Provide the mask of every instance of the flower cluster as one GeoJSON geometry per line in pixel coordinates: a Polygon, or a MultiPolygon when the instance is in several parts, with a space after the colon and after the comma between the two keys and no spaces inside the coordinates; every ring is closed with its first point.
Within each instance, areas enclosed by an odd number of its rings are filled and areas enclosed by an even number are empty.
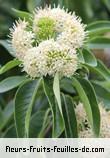
{"type": "MultiPolygon", "coordinates": [[[[87,117],[82,104],[79,104],[76,108],[76,113],[78,121],[79,135],[80,138],[94,138],[94,135],[89,123],[87,119],[87,117]]],[[[99,105],[101,117],[101,124],[100,137],[103,138],[109,138],[110,136],[110,113],[106,111],[106,109],[101,105],[99,105]]]]}
{"type": "Polygon", "coordinates": [[[31,49],[30,48],[28,52],[24,59],[24,70],[33,77],[37,77],[45,75],[46,76],[47,74],[51,76],[53,76],[55,72],[59,72],[62,75],[70,77],[72,73],[75,72],[75,71],[77,67],[77,58],[76,53],[74,50],[70,50],[69,47],[63,47],[56,42],[52,40],[47,40],[42,42],[41,42],[38,47],[35,47],[31,49]]]}
{"type": "Polygon", "coordinates": [[[69,77],[73,75],[77,68],[78,62],[77,56],[76,49],[81,47],[83,44],[86,37],[85,26],[86,25],[82,24],[80,19],[73,13],[69,13],[63,9],[60,9],[59,7],[51,9],[51,7],[47,7],[43,9],[39,8],[35,10],[31,24],[24,19],[24,21],[20,20],[14,24],[13,28],[11,30],[12,45],[16,52],[16,57],[23,62],[24,67],[24,71],[33,78],[41,76],[46,76],[47,74],[51,76],[54,76],[57,71],[61,76],[65,76],[69,77]]]}
{"type": "Polygon", "coordinates": [[[20,20],[18,21],[16,21],[16,22],[10,30],[11,34],[10,32],[10,37],[12,38],[12,42],[10,43],[12,43],[12,47],[14,48],[16,53],[16,57],[21,60],[23,60],[26,53],[28,49],[32,48],[32,44],[34,41],[34,33],[33,35],[32,31],[27,31],[28,23],[28,22],[20,20]]]}

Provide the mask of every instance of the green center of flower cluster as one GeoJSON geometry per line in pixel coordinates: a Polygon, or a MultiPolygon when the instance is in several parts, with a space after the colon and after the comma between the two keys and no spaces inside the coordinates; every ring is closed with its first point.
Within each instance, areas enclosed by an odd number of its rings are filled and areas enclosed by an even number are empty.
{"type": "Polygon", "coordinates": [[[47,55],[48,57],[47,66],[49,67],[53,65],[55,61],[59,60],[63,60],[62,59],[66,61],[64,62],[69,61],[72,59],[70,57],[63,52],[59,51],[52,51],[47,53],[49,54],[47,55]]]}
{"type": "Polygon", "coordinates": [[[48,17],[44,17],[40,19],[37,24],[38,28],[37,37],[39,41],[45,40],[51,38],[55,36],[55,21],[52,19],[48,17]]]}

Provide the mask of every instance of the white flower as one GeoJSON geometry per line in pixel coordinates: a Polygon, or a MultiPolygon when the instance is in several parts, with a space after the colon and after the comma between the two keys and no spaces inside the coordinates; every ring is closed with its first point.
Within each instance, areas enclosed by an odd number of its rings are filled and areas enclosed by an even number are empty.
{"type": "Polygon", "coordinates": [[[27,52],[26,51],[30,48],[32,48],[32,44],[34,40],[33,41],[34,35],[31,31],[28,31],[26,30],[28,25],[28,22],[20,20],[13,25],[13,28],[10,29],[11,33],[10,32],[10,36],[12,39],[12,45],[16,52],[16,57],[21,60],[23,60],[24,57],[27,52]]]}
{"type": "Polygon", "coordinates": [[[89,129],[87,129],[80,131],[79,136],[79,138],[94,138],[94,136],[92,131],[89,127],[89,129]]]}
{"type": "Polygon", "coordinates": [[[104,106],[100,107],[101,119],[101,137],[104,138],[110,138],[110,113],[106,111],[104,107],[102,107],[104,106]]]}
{"type": "Polygon", "coordinates": [[[20,20],[14,24],[13,28],[11,30],[12,45],[13,47],[16,51],[16,56],[19,60],[23,61],[24,66],[24,70],[32,77],[34,78],[40,76],[45,76],[47,75],[54,76],[57,71],[61,76],[65,76],[70,77],[74,74],[77,69],[78,64],[78,60],[76,52],[76,48],[78,48],[82,46],[84,42],[86,35],[85,29],[85,25],[82,24],[80,19],[74,14],[68,13],[68,11],[63,9],[60,9],[60,7],[55,8],[51,9],[51,7],[45,7],[44,9],[38,8],[34,13],[33,21],[31,24],[28,22],[20,20]]]}
{"type": "Polygon", "coordinates": [[[54,38],[54,40],[59,40],[57,41],[61,44],[65,44],[72,47],[73,48],[78,48],[82,46],[85,40],[87,34],[85,30],[85,25],[81,23],[81,20],[73,13],[74,14],[69,13],[63,9],[58,8],[54,8],[52,9],[47,7],[43,9],[37,9],[35,12],[34,16],[34,20],[33,29],[36,34],[36,36],[40,41],[51,38],[54,38]]]}
{"type": "Polygon", "coordinates": [[[49,7],[47,7],[43,9],[40,8],[39,10],[39,8],[35,10],[34,16],[33,29],[35,33],[39,34],[40,31],[44,31],[43,30],[45,26],[45,30],[46,28],[49,35],[50,32],[50,29],[53,30],[53,31],[55,34],[60,33],[64,30],[64,25],[66,21],[66,17],[68,14],[63,10],[65,9],[55,8],[51,9],[51,7],[47,8],[49,7]],[[45,24],[44,25],[44,26],[42,29],[41,23],[45,24]],[[51,24],[50,27],[49,26],[49,24],[51,24]],[[40,26],[39,24],[40,22],[40,26]],[[49,27],[49,29],[47,28],[49,27]]]}
{"type": "Polygon", "coordinates": [[[82,24],[80,20],[81,19],[78,19],[74,14],[74,16],[67,19],[66,23],[66,27],[64,31],[60,34],[59,35],[57,38],[58,42],[61,44],[63,43],[68,45],[69,47],[76,48],[81,48],[79,47],[83,46],[84,43],[87,35],[87,32],[83,31],[85,30],[85,25],[82,24]]]}
{"type": "Polygon", "coordinates": [[[40,63],[39,57],[40,59],[37,49],[37,47],[32,47],[34,48],[29,49],[26,54],[24,58],[24,62],[23,63],[24,67],[24,71],[27,72],[28,75],[33,78],[38,77],[40,76],[39,67],[39,61],[40,63]]]}
{"type": "Polygon", "coordinates": [[[83,104],[79,103],[75,109],[76,115],[78,122],[78,124],[84,123],[87,117],[83,104]]]}
{"type": "Polygon", "coordinates": [[[62,76],[66,76],[69,77],[73,75],[77,68],[78,62],[77,58],[77,54],[76,54],[75,50],[71,50],[67,47],[62,45],[60,45],[56,42],[53,42],[55,41],[51,39],[51,40],[44,41],[41,43],[40,43],[38,48],[42,55],[40,56],[43,56],[43,61],[44,59],[46,64],[44,67],[42,64],[41,69],[43,68],[42,72],[47,72],[47,74],[52,76],[55,75],[56,71],[57,72],[62,76]]]}
{"type": "Polygon", "coordinates": [[[33,26],[33,30],[36,35],[38,41],[40,41],[40,42],[47,39],[54,37],[56,32],[56,24],[55,20],[52,16],[51,12],[51,8],[45,8],[43,9],[36,9],[34,16],[33,26]]]}
{"type": "MultiPolygon", "coordinates": [[[[77,109],[75,109],[78,121],[79,134],[79,137],[82,138],[93,138],[94,136],[92,129],[91,129],[88,120],[87,122],[87,117],[82,104],[80,104],[75,108],[77,109]],[[82,128],[79,128],[82,124],[83,125],[82,128]]],[[[110,113],[106,111],[106,109],[101,105],[99,105],[101,117],[101,123],[100,136],[98,137],[105,138],[109,138],[110,136],[110,113]]]]}
{"type": "Polygon", "coordinates": [[[70,50],[68,47],[60,46],[58,43],[51,39],[51,40],[44,41],[40,43],[38,47],[31,49],[27,52],[27,54],[24,59],[24,69],[32,78],[36,77],[40,75],[41,76],[45,76],[47,75],[54,76],[57,71],[61,76],[65,76],[69,77],[73,75],[77,68],[78,63],[77,59],[77,55],[75,51],[74,50],[70,50]]]}

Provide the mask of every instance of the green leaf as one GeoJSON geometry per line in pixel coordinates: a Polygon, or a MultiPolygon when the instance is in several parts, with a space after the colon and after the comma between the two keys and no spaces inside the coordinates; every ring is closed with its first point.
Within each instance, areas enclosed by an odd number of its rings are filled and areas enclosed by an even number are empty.
{"type": "Polygon", "coordinates": [[[107,80],[102,81],[96,80],[91,80],[91,82],[95,83],[99,85],[100,85],[105,88],[109,91],[110,91],[110,80],[105,81],[107,80]]]}
{"type": "Polygon", "coordinates": [[[101,101],[103,101],[104,105],[107,109],[110,109],[110,92],[107,88],[103,86],[103,83],[102,85],[97,83],[98,82],[92,81],[92,83],[94,87],[96,93],[100,100],[101,101]]]}
{"type": "MultiPolygon", "coordinates": [[[[82,0],[84,1],[80,0],[58,0],[58,4],[61,3],[59,4],[63,3],[62,4],[61,6],[67,8],[71,11],[75,11],[77,14],[77,15],[81,16],[84,22],[87,23],[90,21],[94,14],[93,11],[92,5],[92,1],[90,0],[82,0]]],[[[52,0],[54,1],[56,0],[52,0]]]]}
{"type": "Polygon", "coordinates": [[[3,108],[6,106],[6,102],[5,97],[4,99],[2,95],[0,95],[0,107],[3,108]]]}
{"type": "Polygon", "coordinates": [[[110,38],[102,37],[97,37],[93,38],[89,41],[88,42],[87,47],[90,49],[101,49],[110,48],[110,38]]]}
{"type": "Polygon", "coordinates": [[[110,21],[104,21],[106,20],[102,21],[97,21],[89,24],[89,26],[88,24],[86,28],[89,32],[89,35],[94,37],[95,36],[99,35],[97,34],[102,34],[108,32],[110,32],[110,21]]]}
{"type": "Polygon", "coordinates": [[[0,40],[0,45],[1,45],[14,57],[15,57],[15,53],[16,54],[13,48],[12,47],[9,43],[10,43],[10,41],[4,40],[0,40]]]}
{"type": "Polygon", "coordinates": [[[32,138],[38,138],[41,132],[43,133],[41,134],[45,133],[45,125],[49,111],[49,110],[45,111],[38,111],[35,113],[33,115],[30,122],[30,132],[29,137],[32,138]]]}
{"type": "Polygon", "coordinates": [[[21,64],[21,62],[20,61],[16,59],[17,60],[14,60],[10,61],[0,68],[0,75],[15,67],[21,64]]]}
{"type": "Polygon", "coordinates": [[[1,130],[5,127],[12,117],[12,116],[14,112],[14,103],[15,102],[11,101],[6,105],[5,109],[0,112],[0,130],[1,130]]]}
{"type": "Polygon", "coordinates": [[[72,79],[73,81],[73,85],[76,89],[83,104],[87,115],[89,121],[95,135],[97,136],[99,135],[100,127],[100,115],[97,102],[94,90],[92,86],[89,81],[88,81],[84,79],[83,78],[81,82],[81,79],[72,78],[74,79],[72,79]]]}
{"type": "Polygon", "coordinates": [[[83,48],[82,52],[84,60],[86,65],[89,65],[95,67],[97,66],[97,61],[94,55],[90,50],[84,49],[83,48]]]}
{"type": "MultiPolygon", "coordinates": [[[[97,62],[97,66],[95,67],[93,67],[89,65],[89,67],[88,67],[91,71],[96,73],[96,74],[100,75],[100,78],[101,77],[106,80],[110,80],[110,72],[108,68],[104,65],[102,61],[98,60],[97,62]]],[[[99,76],[98,76],[98,77],[99,77],[99,76]]]]}
{"type": "Polygon", "coordinates": [[[59,79],[59,75],[60,74],[56,73],[54,78],[53,87],[53,91],[57,101],[59,109],[62,115],[62,110],[61,101],[60,90],[59,79]]]}
{"type": "Polygon", "coordinates": [[[50,108],[46,110],[44,119],[43,123],[42,128],[38,136],[40,138],[46,137],[45,136],[47,133],[48,135],[48,130],[51,129],[52,125],[52,119],[50,113],[51,109],[50,111],[50,108]]]}
{"type": "Polygon", "coordinates": [[[43,80],[43,84],[45,95],[46,95],[51,109],[53,122],[52,137],[56,137],[55,138],[60,136],[64,129],[64,123],[63,118],[59,109],[58,104],[55,99],[54,93],[53,90],[53,84],[52,80],[49,80],[49,78],[44,78],[43,80]]]}
{"type": "Polygon", "coordinates": [[[78,53],[78,58],[80,63],[85,63],[85,61],[81,50],[79,48],[78,53]]]}
{"type": "Polygon", "coordinates": [[[36,97],[37,92],[41,82],[41,79],[37,80],[31,81],[28,81],[21,86],[18,90],[15,97],[15,116],[16,128],[18,137],[29,137],[29,127],[31,115],[32,110],[36,97]]]}
{"type": "Polygon", "coordinates": [[[17,87],[21,84],[26,80],[26,77],[22,76],[11,76],[13,77],[9,77],[5,79],[0,82],[0,93],[3,93],[13,89],[17,87]]]}
{"type": "Polygon", "coordinates": [[[72,78],[73,84],[72,82],[73,86],[74,87],[75,87],[78,93],[80,98],[83,103],[84,107],[88,117],[89,123],[90,121],[91,126],[93,126],[93,122],[92,117],[91,107],[87,96],[82,86],[79,81],[75,78],[72,78]]]}
{"type": "Polygon", "coordinates": [[[17,137],[16,132],[15,125],[12,125],[8,127],[5,132],[4,132],[2,137],[5,138],[16,138],[17,137]]]}
{"type": "Polygon", "coordinates": [[[71,94],[75,94],[75,90],[74,89],[71,85],[72,84],[71,79],[67,78],[62,78],[60,85],[61,89],[61,91],[65,92],[63,93],[71,94]]]}
{"type": "Polygon", "coordinates": [[[82,86],[87,96],[88,97],[92,112],[93,122],[94,134],[95,132],[96,136],[99,136],[100,132],[100,113],[98,105],[98,103],[96,95],[94,88],[90,82],[89,81],[89,80],[82,79],[78,79],[78,80],[82,86]]]}
{"type": "Polygon", "coordinates": [[[102,1],[105,5],[110,12],[110,1],[108,0],[102,0],[102,1]]]}
{"type": "Polygon", "coordinates": [[[14,15],[15,15],[20,18],[23,19],[28,20],[26,21],[30,21],[31,17],[31,14],[27,12],[19,10],[12,8],[12,9],[14,13],[14,15]]]}
{"type": "Polygon", "coordinates": [[[27,0],[27,7],[30,12],[33,12],[34,9],[38,7],[41,7],[43,5],[44,1],[42,0],[27,0]]]}
{"type": "Polygon", "coordinates": [[[74,103],[73,105],[72,98],[70,96],[62,95],[62,101],[63,99],[62,103],[63,101],[62,106],[64,119],[65,125],[65,134],[67,138],[74,138],[78,137],[77,123],[74,107],[74,103]]]}

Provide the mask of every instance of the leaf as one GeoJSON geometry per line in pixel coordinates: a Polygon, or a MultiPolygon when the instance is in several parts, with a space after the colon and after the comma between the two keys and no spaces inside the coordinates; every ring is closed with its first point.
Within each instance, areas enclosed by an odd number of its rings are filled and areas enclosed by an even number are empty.
{"type": "Polygon", "coordinates": [[[78,136],[77,123],[74,107],[74,105],[72,101],[71,97],[63,94],[62,97],[63,102],[62,100],[63,103],[62,104],[63,109],[62,107],[63,111],[63,113],[65,125],[65,132],[66,138],[77,138],[78,136]]]}
{"type": "Polygon", "coordinates": [[[45,110],[47,111],[38,111],[35,113],[33,115],[30,122],[30,135],[29,133],[30,138],[38,138],[42,131],[42,136],[44,132],[45,134],[45,125],[49,111],[50,110],[45,110]]]}
{"type": "Polygon", "coordinates": [[[10,41],[6,40],[0,40],[0,45],[1,45],[14,57],[15,57],[15,53],[16,54],[14,50],[10,44],[10,41]]]}
{"type": "Polygon", "coordinates": [[[110,109],[110,91],[100,84],[96,83],[94,82],[96,81],[92,81],[92,83],[94,87],[96,93],[100,100],[101,101],[103,101],[104,105],[107,109],[110,109]]]}
{"type": "Polygon", "coordinates": [[[5,97],[4,99],[2,95],[0,95],[0,107],[3,108],[6,106],[6,102],[5,97]]]}
{"type": "Polygon", "coordinates": [[[105,88],[109,91],[110,91],[110,80],[105,81],[107,80],[102,81],[96,80],[91,80],[91,82],[95,83],[99,85],[100,85],[105,88]]]}
{"type": "Polygon", "coordinates": [[[62,3],[62,7],[68,8],[68,10],[73,11],[75,11],[77,14],[78,15],[81,17],[82,17],[83,21],[86,23],[88,23],[90,21],[94,14],[92,6],[92,4],[91,0],[83,0],[85,1],[79,0],[58,0],[58,4],[61,3],[62,3]]]}
{"type": "Polygon", "coordinates": [[[84,49],[83,48],[82,52],[85,63],[85,64],[95,67],[97,66],[97,61],[94,55],[90,50],[84,49]]]}
{"type": "Polygon", "coordinates": [[[21,86],[18,90],[15,97],[15,116],[16,128],[18,137],[29,137],[29,127],[31,114],[33,105],[34,105],[35,100],[38,89],[41,82],[41,79],[37,80],[31,81],[28,81],[21,86]]]}
{"type": "Polygon", "coordinates": [[[91,126],[93,126],[93,122],[92,117],[91,107],[87,96],[82,86],[76,78],[72,78],[73,84],[72,82],[73,86],[74,87],[75,87],[81,100],[82,101],[86,112],[88,117],[89,123],[90,121],[91,126]]]}
{"type": "Polygon", "coordinates": [[[26,77],[22,76],[11,76],[13,77],[9,77],[5,79],[0,82],[0,93],[3,93],[13,89],[17,87],[21,84],[26,80],[26,77]]]}
{"type": "Polygon", "coordinates": [[[99,75],[96,75],[99,77],[100,74],[100,78],[101,77],[106,80],[109,80],[110,78],[110,72],[108,68],[104,65],[102,61],[98,60],[97,61],[97,66],[95,67],[93,67],[89,65],[87,65],[90,71],[91,70],[93,72],[94,72],[99,75]]]}
{"type": "Polygon", "coordinates": [[[79,48],[78,53],[78,58],[80,63],[84,63],[85,61],[81,50],[79,48]]]}
{"type": "Polygon", "coordinates": [[[4,110],[1,111],[0,118],[0,130],[1,130],[5,127],[12,117],[12,116],[14,112],[14,102],[12,101],[10,102],[9,102],[7,106],[6,106],[4,110]]]}
{"type": "Polygon", "coordinates": [[[38,7],[41,7],[43,5],[44,1],[42,0],[27,0],[27,7],[30,12],[33,12],[34,9],[38,7]]]}
{"type": "Polygon", "coordinates": [[[82,81],[78,79],[74,78],[73,79],[72,77],[73,85],[76,89],[83,104],[87,115],[89,121],[95,135],[98,136],[99,136],[100,126],[100,116],[97,104],[97,102],[93,88],[89,82],[89,81],[83,79],[82,81]],[[88,89],[88,94],[87,92],[88,89]],[[96,115],[97,113],[97,117],[96,115]]]}
{"type": "Polygon", "coordinates": [[[89,41],[88,42],[87,47],[90,49],[101,49],[110,48],[110,38],[102,37],[97,37],[93,38],[89,41]]]}
{"type": "Polygon", "coordinates": [[[16,138],[17,137],[16,132],[15,125],[12,125],[8,127],[5,132],[4,132],[2,137],[5,138],[16,138]]]}
{"type": "Polygon", "coordinates": [[[25,11],[23,11],[12,8],[12,11],[15,13],[13,14],[20,18],[24,20],[24,19],[28,21],[30,21],[31,17],[31,14],[25,11]]]}
{"type": "Polygon", "coordinates": [[[53,91],[57,101],[59,109],[62,115],[62,108],[61,103],[60,90],[59,80],[59,76],[58,73],[56,73],[54,78],[53,87],[53,91]]]}
{"type": "MultiPolygon", "coordinates": [[[[19,8],[22,4],[22,2],[20,1],[10,0],[12,1],[5,0],[4,2],[3,0],[0,7],[3,9],[4,9],[4,11],[8,11],[8,15],[9,14],[11,14],[11,9],[9,8],[14,8],[12,7],[19,8]]],[[[1,11],[2,11],[2,10],[1,9],[1,11]]],[[[7,13],[7,12],[6,12],[6,13],[7,13]]]]}
{"type": "Polygon", "coordinates": [[[56,138],[60,136],[64,129],[64,123],[63,118],[59,109],[58,106],[57,102],[55,102],[55,98],[53,90],[53,84],[51,80],[48,79],[50,78],[44,78],[43,81],[43,85],[45,94],[47,97],[50,107],[52,114],[53,124],[52,133],[52,137],[55,137],[56,138]]]}
{"type": "MultiPolygon", "coordinates": [[[[43,125],[38,137],[41,138],[45,137],[47,133],[48,135],[49,133],[48,131],[51,129],[52,123],[51,125],[52,120],[51,115],[49,115],[51,110],[49,109],[51,108],[47,109],[45,115],[43,125]]],[[[50,134],[50,135],[51,135],[52,134],[50,134]]]]}
{"type": "Polygon", "coordinates": [[[21,62],[20,61],[16,59],[17,60],[14,60],[10,61],[0,68],[0,75],[15,67],[21,64],[21,62]]]}
{"type": "Polygon", "coordinates": [[[91,23],[88,25],[87,25],[86,29],[89,31],[89,35],[94,37],[95,36],[99,35],[97,34],[102,34],[110,31],[110,21],[107,21],[103,20],[105,21],[98,21],[91,23]]]}
{"type": "Polygon", "coordinates": [[[67,78],[62,78],[60,85],[61,89],[61,91],[65,92],[63,93],[71,94],[75,94],[75,90],[74,89],[71,85],[72,84],[71,79],[67,78]]]}
{"type": "Polygon", "coordinates": [[[82,86],[87,96],[88,97],[92,112],[93,122],[94,134],[95,132],[96,136],[99,136],[100,132],[100,111],[98,105],[98,103],[96,95],[94,88],[90,82],[88,81],[90,80],[82,79],[78,79],[78,80],[82,86]]]}
{"type": "Polygon", "coordinates": [[[105,5],[110,12],[110,1],[108,0],[102,0],[102,1],[105,5]]]}

